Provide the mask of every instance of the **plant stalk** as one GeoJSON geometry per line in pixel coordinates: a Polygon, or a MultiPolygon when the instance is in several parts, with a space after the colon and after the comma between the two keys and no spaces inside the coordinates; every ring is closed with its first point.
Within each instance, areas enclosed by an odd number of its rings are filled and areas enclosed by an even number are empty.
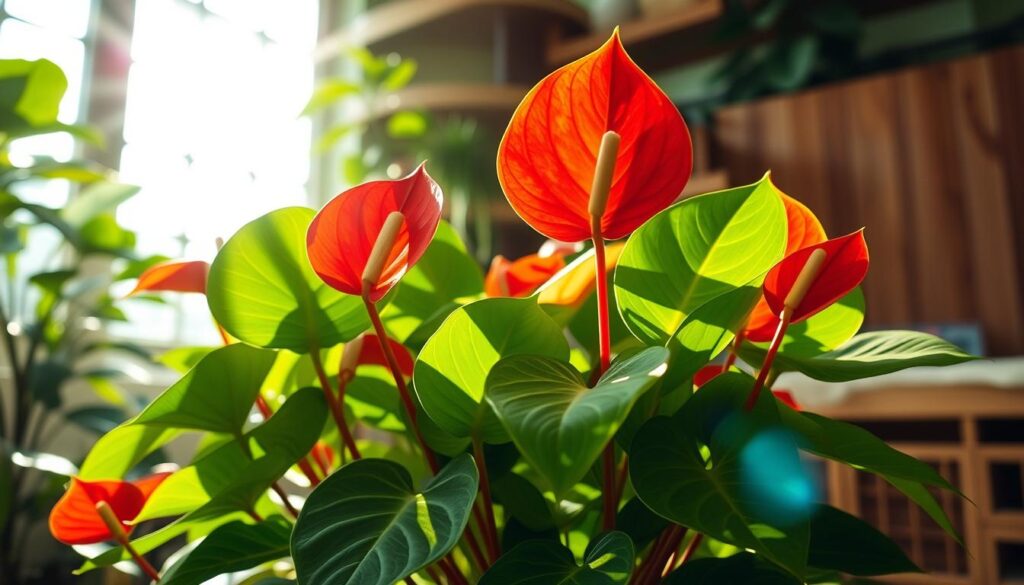
{"type": "Polygon", "coordinates": [[[359,460],[361,456],[354,438],[351,433],[344,415],[343,407],[335,395],[323,365],[319,347],[313,345],[310,349],[311,359],[327,403],[346,447],[354,459],[359,460]]]}
{"type": "Polygon", "coordinates": [[[744,407],[746,411],[752,410],[757,401],[771,370],[771,366],[775,358],[785,334],[792,316],[792,310],[787,307],[782,313],[778,327],[768,350],[761,368],[752,390],[748,397],[744,407]]]}
{"type": "Polygon", "coordinates": [[[475,460],[479,471],[480,479],[480,491],[486,519],[485,526],[487,547],[492,563],[497,561],[501,554],[497,533],[496,522],[494,514],[489,478],[482,441],[478,437],[473,437],[472,441],[475,460]]]}
{"type": "Polygon", "coordinates": [[[141,570],[154,582],[160,582],[160,577],[158,571],[132,546],[127,533],[109,505],[105,501],[101,501],[96,504],[96,511],[115,539],[132,557],[141,570]]]}

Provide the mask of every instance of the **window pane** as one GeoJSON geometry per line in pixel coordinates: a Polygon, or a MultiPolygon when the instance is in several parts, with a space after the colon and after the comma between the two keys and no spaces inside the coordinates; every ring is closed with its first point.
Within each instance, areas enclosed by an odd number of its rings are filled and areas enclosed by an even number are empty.
{"type": "Polygon", "coordinates": [[[52,29],[68,35],[81,38],[85,36],[88,29],[91,0],[5,0],[4,7],[5,11],[14,16],[45,28],[52,29]]]}
{"type": "Polygon", "coordinates": [[[68,79],[68,89],[60,105],[59,120],[66,123],[74,123],[78,119],[81,97],[85,50],[82,42],[64,35],[13,19],[5,19],[0,25],[0,58],[9,59],[14,58],[32,60],[44,58],[49,59],[61,67],[68,79]]]}

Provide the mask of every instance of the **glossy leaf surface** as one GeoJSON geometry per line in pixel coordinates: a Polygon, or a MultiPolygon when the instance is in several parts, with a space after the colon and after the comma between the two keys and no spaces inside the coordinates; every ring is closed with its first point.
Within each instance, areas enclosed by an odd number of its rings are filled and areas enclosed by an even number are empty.
{"type": "Polygon", "coordinates": [[[630,447],[630,475],[638,497],[656,513],[721,541],[754,550],[798,576],[806,571],[809,533],[808,519],[813,496],[810,480],[805,476],[794,441],[782,428],[774,400],[769,393],[763,393],[752,411],[746,412],[742,406],[753,384],[749,375],[728,373],[713,379],[692,396],[674,418],[660,417],[652,419],[639,430],[630,447]],[[702,445],[709,449],[709,460],[702,453],[702,445]]]}
{"type": "Polygon", "coordinates": [[[486,378],[491,369],[501,358],[522,354],[538,355],[567,362],[569,355],[568,346],[560,328],[530,299],[495,298],[476,301],[454,311],[430,339],[419,354],[414,371],[415,390],[426,413],[440,428],[457,437],[469,437],[478,432],[485,441],[494,443],[507,442],[509,438],[484,397],[486,378]]]}
{"type": "Polygon", "coordinates": [[[550,74],[531,90],[515,112],[498,150],[498,179],[513,208],[533,228],[550,238],[571,243],[591,238],[588,204],[598,148],[605,131],[615,131],[622,137],[606,211],[600,226],[605,239],[623,238],[678,197],[689,178],[692,166],[692,150],[689,133],[675,105],[627,55],[616,32],[605,44],[596,51],[550,74]]]}
{"type": "Polygon", "coordinates": [[[304,585],[389,585],[440,559],[457,543],[468,521],[469,514],[477,493],[478,477],[475,463],[467,454],[449,462],[420,492],[415,489],[408,472],[401,465],[382,459],[362,459],[344,466],[321,483],[308,498],[297,521],[292,537],[292,551],[299,582],[304,585]]]}
{"type": "Polygon", "coordinates": [[[634,403],[665,371],[668,351],[663,348],[649,348],[634,355],[617,360],[592,388],[588,388],[580,373],[572,365],[552,359],[527,355],[514,356],[503,359],[494,366],[487,380],[486,397],[523,456],[544,479],[557,496],[561,496],[583,478],[626,418],[634,403]]]}
{"type": "MultiPolygon", "coordinates": [[[[779,371],[798,371],[812,378],[828,382],[841,382],[877,376],[917,366],[946,366],[977,359],[959,348],[935,336],[915,331],[880,331],[864,333],[856,336],[835,350],[809,357],[779,353],[772,366],[779,371]]],[[[761,363],[765,350],[757,346],[744,345],[740,354],[750,363],[761,363]]]]}
{"type": "Polygon", "coordinates": [[[361,299],[335,291],[316,276],[306,257],[306,231],[314,215],[312,210],[300,207],[289,207],[269,213],[243,226],[222,248],[210,269],[207,292],[210,309],[216,319],[232,336],[257,346],[306,353],[314,343],[317,347],[330,347],[349,340],[370,327],[361,299]]]}
{"type": "Polygon", "coordinates": [[[776,189],[767,177],[754,184],[687,199],[658,214],[634,233],[629,239],[615,272],[615,293],[622,316],[634,335],[647,345],[663,345],[673,336],[691,313],[715,297],[757,280],[783,257],[786,239],[785,211],[776,189]]]}
{"type": "Polygon", "coordinates": [[[136,285],[129,295],[147,292],[169,291],[180,292],[205,293],[209,264],[203,261],[174,261],[156,265],[145,270],[139,277],[136,285]]]}
{"type": "Polygon", "coordinates": [[[424,254],[434,235],[440,220],[442,201],[441,190],[422,165],[403,179],[367,182],[341,193],[324,206],[310,224],[306,240],[310,262],[315,272],[330,286],[344,293],[359,296],[362,291],[362,276],[371,252],[387,217],[393,212],[400,212],[405,216],[399,233],[387,254],[382,274],[373,287],[369,297],[374,301],[380,300],[424,254]]]}
{"type": "Polygon", "coordinates": [[[858,286],[867,273],[869,262],[867,245],[862,230],[801,249],[786,257],[768,272],[763,285],[765,299],[773,314],[781,315],[785,300],[811,253],[818,249],[824,250],[827,254],[822,267],[793,314],[791,322],[796,323],[813,315],[829,306],[858,286]]]}
{"type": "Polygon", "coordinates": [[[234,521],[217,527],[191,551],[168,568],[160,578],[163,585],[199,585],[220,575],[250,569],[264,563],[288,556],[291,525],[278,515],[256,524],[234,521]]]}
{"type": "MultiPolygon", "coordinates": [[[[811,317],[789,326],[778,351],[785,354],[810,357],[835,349],[851,339],[859,331],[864,319],[865,309],[864,295],[860,287],[856,287],[837,301],[811,317]]],[[[779,318],[771,314],[769,309],[769,318],[763,320],[760,327],[749,321],[746,336],[748,341],[763,343],[765,348],[772,339],[778,326],[779,318]]]]}
{"type": "Polygon", "coordinates": [[[612,531],[601,535],[589,543],[584,555],[582,565],[577,564],[572,551],[557,544],[540,541],[523,542],[501,557],[481,579],[479,585],[554,585],[558,584],[591,585],[621,585],[626,583],[634,566],[634,547],[627,534],[612,531]]]}
{"type": "Polygon", "coordinates": [[[809,554],[809,563],[816,568],[830,569],[857,576],[871,576],[922,571],[906,555],[900,547],[888,537],[859,518],[827,505],[820,505],[811,523],[811,544],[809,554]]]}
{"type": "Polygon", "coordinates": [[[132,531],[131,525],[152,493],[169,474],[161,473],[132,482],[112,480],[104,481],[86,481],[72,476],[70,487],[54,507],[49,518],[50,533],[58,540],[67,544],[91,544],[114,538],[95,507],[101,502],[106,502],[127,533],[132,531]]]}

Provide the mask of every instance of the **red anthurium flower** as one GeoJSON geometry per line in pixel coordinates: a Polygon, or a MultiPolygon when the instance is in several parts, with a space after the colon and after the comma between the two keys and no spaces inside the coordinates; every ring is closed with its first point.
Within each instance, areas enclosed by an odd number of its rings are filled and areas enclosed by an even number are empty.
{"type": "Polygon", "coordinates": [[[167,291],[205,293],[209,264],[204,261],[172,261],[154,265],[143,272],[140,276],[134,289],[130,292],[128,296],[144,292],[167,291]]]}
{"type": "Polygon", "coordinates": [[[485,280],[485,291],[488,296],[493,297],[503,296],[522,297],[530,295],[535,289],[553,276],[566,265],[563,257],[559,252],[545,257],[535,254],[525,256],[514,261],[510,261],[500,255],[494,258],[485,280]]]}
{"type": "MultiPolygon", "coordinates": [[[[382,350],[378,337],[374,334],[365,333],[361,345],[357,365],[374,365],[387,366],[387,362],[382,350]]],[[[388,337],[388,343],[398,362],[399,368],[403,375],[408,378],[412,376],[414,365],[414,361],[408,349],[397,341],[388,337]]]]}
{"type": "Polygon", "coordinates": [[[776,399],[783,404],[797,411],[801,411],[801,408],[790,391],[781,389],[772,391],[776,399]]]}
{"type": "Polygon", "coordinates": [[[723,368],[721,365],[711,364],[700,369],[693,377],[693,385],[698,388],[700,388],[708,382],[722,373],[723,368]]]}
{"type": "Polygon", "coordinates": [[[849,292],[861,282],[867,273],[869,262],[869,255],[862,229],[854,233],[800,249],[786,257],[770,270],[763,284],[764,297],[773,313],[781,316],[785,300],[812,252],[821,248],[826,254],[823,265],[798,306],[794,308],[791,324],[808,318],[827,307],[849,292]]]}
{"type": "Polygon", "coordinates": [[[607,207],[602,217],[601,234],[606,240],[623,238],[679,197],[692,171],[692,148],[688,129],[674,104],[628,56],[616,31],[600,49],[550,74],[529,92],[517,109],[499,146],[497,168],[499,181],[514,210],[532,227],[549,238],[572,243],[592,237],[588,207],[597,153],[604,134],[612,130],[621,136],[607,207]]]}
{"type": "Polygon", "coordinates": [[[374,302],[383,297],[420,258],[432,239],[440,220],[442,201],[442,191],[421,165],[413,173],[402,179],[368,182],[343,192],[330,201],[315,217],[307,231],[307,251],[313,269],[327,284],[340,291],[355,295],[362,294],[362,276],[371,252],[387,217],[394,211],[404,215],[401,228],[387,256],[382,273],[370,291],[369,298],[374,302]]]}
{"type": "Polygon", "coordinates": [[[134,482],[118,481],[86,481],[76,478],[72,478],[70,487],[53,508],[49,518],[50,531],[57,540],[70,545],[98,543],[114,537],[97,512],[96,505],[100,502],[106,502],[128,534],[132,529],[131,522],[141,511],[146,501],[161,482],[169,476],[168,472],[152,475],[134,482]]]}
{"type": "MultiPolygon", "coordinates": [[[[786,212],[788,232],[785,257],[803,248],[826,241],[827,237],[826,233],[820,222],[810,209],[792,197],[780,192],[786,212]]],[[[768,305],[763,295],[748,318],[745,333],[746,338],[752,341],[770,341],[778,325],[778,318],[768,305]]]]}

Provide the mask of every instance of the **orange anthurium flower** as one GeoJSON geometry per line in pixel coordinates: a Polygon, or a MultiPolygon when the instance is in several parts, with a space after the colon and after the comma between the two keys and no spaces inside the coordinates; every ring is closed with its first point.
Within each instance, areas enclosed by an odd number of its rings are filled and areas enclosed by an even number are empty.
{"type": "Polygon", "coordinates": [[[327,284],[340,291],[355,295],[362,294],[362,276],[371,252],[387,217],[394,211],[404,215],[401,228],[387,256],[382,273],[370,291],[370,300],[376,301],[383,297],[420,258],[432,239],[440,220],[442,201],[442,190],[421,165],[414,172],[402,179],[368,182],[343,192],[330,201],[314,218],[307,232],[307,251],[312,268],[327,284]]]}
{"type": "Polygon", "coordinates": [[[826,254],[822,267],[801,301],[793,311],[791,323],[802,321],[829,306],[857,286],[866,275],[869,263],[869,255],[862,229],[854,233],[800,249],[782,260],[770,270],[763,284],[764,297],[773,313],[781,316],[785,300],[812,252],[818,249],[824,250],[826,254]]]}
{"type": "Polygon", "coordinates": [[[205,294],[209,263],[202,261],[171,261],[151,266],[140,275],[135,287],[128,296],[144,292],[170,291],[179,292],[192,292],[205,294]]]}
{"type": "MultiPolygon", "coordinates": [[[[780,191],[787,217],[787,224],[788,230],[785,257],[801,249],[827,240],[826,232],[818,219],[811,210],[797,200],[780,191]]],[[[769,341],[773,336],[778,324],[778,318],[768,305],[763,295],[749,317],[747,322],[745,334],[746,338],[756,342],[769,341]]]]}
{"type": "MultiPolygon", "coordinates": [[[[596,268],[593,259],[594,251],[591,249],[577,258],[568,266],[546,282],[540,289],[538,295],[539,304],[579,307],[596,288],[596,268]]],[[[625,247],[625,242],[618,242],[606,246],[606,272],[610,272],[614,269],[621,254],[625,247]]]]}
{"type": "Polygon", "coordinates": [[[528,296],[539,286],[548,280],[566,265],[563,257],[559,252],[545,257],[535,254],[525,256],[514,261],[510,261],[500,255],[494,258],[485,279],[485,291],[488,296],[493,297],[503,296],[520,297],[528,296]]]}
{"type": "MultiPolygon", "coordinates": [[[[360,349],[357,365],[367,364],[384,366],[388,365],[378,338],[375,334],[365,333],[360,349]]],[[[411,377],[413,373],[414,361],[408,349],[397,341],[388,337],[388,343],[397,360],[400,370],[405,377],[411,377]]]]}
{"type": "Polygon", "coordinates": [[[609,198],[601,223],[601,234],[606,240],[623,238],[679,197],[692,171],[692,147],[688,130],[676,106],[628,56],[616,31],[606,43],[596,51],[551,73],[529,92],[516,111],[499,146],[497,168],[499,181],[512,207],[531,227],[550,238],[573,243],[592,237],[588,206],[598,150],[604,134],[612,130],[621,136],[609,198]]]}
{"type": "Polygon", "coordinates": [[[91,544],[114,538],[96,510],[97,503],[106,502],[123,525],[125,532],[130,533],[133,527],[131,523],[142,509],[146,501],[160,483],[171,474],[167,472],[155,474],[133,482],[116,480],[106,481],[86,481],[73,477],[69,488],[52,509],[49,519],[50,533],[58,540],[68,545],[91,544]]]}

